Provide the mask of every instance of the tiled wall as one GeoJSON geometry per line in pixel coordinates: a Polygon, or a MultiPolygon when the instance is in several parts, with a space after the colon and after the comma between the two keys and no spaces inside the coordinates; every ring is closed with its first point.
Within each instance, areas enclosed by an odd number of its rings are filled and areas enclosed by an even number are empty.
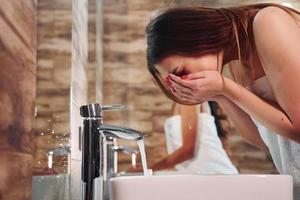
{"type": "MultiPolygon", "coordinates": [[[[150,12],[165,5],[163,1],[105,1],[104,10],[104,59],[104,93],[103,97],[105,103],[117,103],[126,104],[127,110],[118,112],[104,113],[104,122],[109,123],[122,124],[141,131],[151,135],[145,141],[148,162],[152,163],[159,160],[166,155],[166,151],[162,126],[164,119],[169,116],[172,104],[170,100],[166,98],[152,82],[149,74],[146,68],[145,51],[146,47],[144,37],[144,29],[148,19],[147,17],[150,12]]],[[[130,156],[120,155],[120,170],[125,169],[130,163],[130,156]]],[[[129,144],[136,147],[136,143],[129,144]]]]}
{"type": "Polygon", "coordinates": [[[36,14],[37,2],[30,0],[11,0],[9,1],[0,1],[0,25],[1,29],[0,34],[0,64],[1,68],[0,73],[0,150],[0,199],[7,200],[31,200],[31,188],[33,142],[32,125],[34,111],[36,64],[36,14]]]}
{"type": "MultiPolygon", "coordinates": [[[[109,113],[105,113],[104,122],[107,123],[122,124],[142,131],[150,135],[145,138],[147,159],[150,164],[155,162],[166,156],[165,137],[163,131],[163,124],[166,118],[171,115],[172,102],[164,96],[160,90],[152,83],[151,78],[147,69],[146,56],[145,52],[146,48],[144,30],[148,20],[150,13],[157,9],[176,4],[184,5],[194,3],[198,5],[201,2],[205,5],[212,6],[216,3],[220,3],[224,4],[225,1],[186,1],[140,0],[106,0],[104,7],[104,36],[103,40],[104,62],[104,91],[103,95],[105,103],[119,103],[127,105],[127,110],[109,113]]],[[[234,131],[229,139],[230,149],[232,160],[242,173],[275,173],[277,172],[272,163],[270,156],[247,144],[234,131]]],[[[121,163],[120,170],[127,169],[130,165],[130,156],[121,155],[120,158],[121,163]]],[[[136,144],[127,142],[126,144],[136,147],[136,144]]]]}
{"type": "MultiPolygon", "coordinates": [[[[68,144],[69,140],[69,100],[71,73],[71,45],[72,11],[72,5],[70,0],[38,0],[38,39],[37,62],[37,98],[36,100],[37,114],[35,125],[35,136],[36,138],[34,160],[34,174],[46,173],[47,165],[47,152],[51,149],[68,144]]],[[[54,168],[59,171],[66,169],[66,159],[59,157],[55,157],[54,168]]]]}
{"type": "MultiPolygon", "coordinates": [[[[36,138],[34,160],[34,169],[35,174],[53,173],[47,170],[47,152],[54,148],[69,145],[70,135],[70,98],[71,76],[72,48],[72,0],[38,0],[38,40],[37,63],[37,96],[36,105],[38,112],[35,125],[35,136],[36,138]]],[[[89,28],[88,34],[88,42],[82,40],[78,49],[84,52],[84,60],[88,58],[88,62],[84,64],[88,82],[88,98],[90,102],[94,102],[96,97],[96,82],[102,80],[96,78],[100,71],[98,65],[101,64],[101,54],[96,54],[96,11],[96,0],[88,0],[89,11],[88,15],[89,19],[88,27],[83,28],[89,28]],[[84,51],[88,48],[88,54],[84,51]]],[[[67,160],[65,156],[55,156],[53,165],[55,172],[66,172],[67,166],[67,160]]],[[[80,62],[82,61],[82,53],[75,55],[74,60],[80,62]]],[[[80,26],[75,32],[80,35],[84,32],[80,22],[78,22],[80,26]]],[[[78,80],[79,83],[85,80],[78,80]]]]}
{"type": "Polygon", "coordinates": [[[87,73],[89,93],[89,102],[99,102],[102,98],[102,69],[103,71],[102,63],[103,65],[102,54],[103,50],[102,45],[103,20],[103,15],[102,11],[103,7],[103,3],[102,0],[88,0],[88,54],[87,73]]]}

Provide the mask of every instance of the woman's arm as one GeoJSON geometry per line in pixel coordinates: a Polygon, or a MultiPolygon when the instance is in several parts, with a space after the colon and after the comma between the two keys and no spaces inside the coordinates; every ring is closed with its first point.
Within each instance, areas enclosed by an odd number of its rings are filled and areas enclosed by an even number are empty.
{"type": "Polygon", "coordinates": [[[175,87],[174,91],[187,99],[196,100],[200,98],[209,99],[220,94],[224,96],[239,107],[250,116],[275,133],[300,143],[300,89],[298,89],[300,78],[300,61],[299,57],[300,47],[300,28],[297,24],[294,18],[280,8],[272,7],[267,7],[260,11],[255,18],[253,23],[254,37],[259,56],[266,76],[275,95],[279,108],[264,101],[250,91],[229,79],[219,77],[222,76],[215,71],[203,71],[193,74],[189,74],[185,80],[183,80],[171,74],[170,76],[173,80],[171,84],[175,87]]]}
{"type": "Polygon", "coordinates": [[[272,131],[295,141],[300,142],[300,136],[299,131],[291,122],[287,116],[283,111],[276,107],[266,102],[258,97],[254,94],[238,84],[229,79],[224,78],[225,87],[222,93],[224,96],[235,104],[250,116],[272,131]]]}
{"type": "MultiPolygon", "coordinates": [[[[222,95],[236,105],[250,116],[273,132],[300,143],[300,124],[298,127],[297,123],[293,124],[293,119],[297,121],[297,117],[300,117],[300,113],[297,115],[294,111],[294,118],[289,118],[288,112],[281,109],[282,105],[288,102],[278,102],[280,107],[268,103],[237,83],[227,78],[223,77],[222,86],[216,83],[215,79],[220,79],[218,72],[210,71],[202,71],[200,72],[188,75],[188,79],[182,80],[174,75],[170,75],[177,83],[175,90],[175,93],[179,93],[186,99],[193,101],[203,98],[204,99],[213,99],[217,95],[222,95]],[[183,90],[183,86],[187,87],[183,90]]],[[[295,87],[287,88],[282,93],[290,93],[291,97],[295,87]]],[[[299,108],[300,104],[295,102],[293,106],[299,108]]],[[[300,100],[299,96],[298,100],[300,100]]]]}
{"type": "Polygon", "coordinates": [[[278,104],[282,109],[282,111],[273,112],[273,114],[278,113],[279,119],[269,122],[265,120],[261,119],[264,124],[271,126],[275,131],[274,123],[276,123],[278,132],[282,132],[282,135],[287,137],[295,141],[300,142],[300,106],[299,102],[300,98],[299,82],[300,78],[300,60],[299,56],[300,50],[300,29],[299,25],[295,19],[285,11],[279,8],[273,7],[269,7],[260,11],[254,19],[253,28],[255,42],[260,59],[267,78],[274,93],[278,104]]]}
{"type": "Polygon", "coordinates": [[[249,143],[264,151],[268,151],[268,147],[265,144],[260,136],[260,135],[256,126],[253,122],[252,120],[247,113],[242,110],[236,105],[228,99],[223,96],[220,96],[220,95],[213,99],[217,101],[222,108],[229,117],[234,124],[235,128],[236,128],[238,133],[249,143]]]}
{"type": "Polygon", "coordinates": [[[230,80],[225,78],[224,91],[221,93],[237,105],[247,113],[272,131],[297,142],[300,143],[300,91],[298,88],[300,77],[300,62],[299,58],[300,46],[300,30],[295,21],[288,13],[279,8],[272,7],[268,7],[259,12],[254,21],[254,32],[256,44],[264,70],[277,99],[277,102],[280,107],[276,107],[264,101],[244,88],[230,80]]]}
{"type": "Polygon", "coordinates": [[[198,118],[196,106],[190,106],[180,105],[181,120],[182,134],[182,146],[171,154],[157,163],[152,166],[151,169],[155,170],[159,170],[174,167],[175,165],[185,161],[194,157],[194,153],[195,145],[197,134],[197,124],[198,118]]]}

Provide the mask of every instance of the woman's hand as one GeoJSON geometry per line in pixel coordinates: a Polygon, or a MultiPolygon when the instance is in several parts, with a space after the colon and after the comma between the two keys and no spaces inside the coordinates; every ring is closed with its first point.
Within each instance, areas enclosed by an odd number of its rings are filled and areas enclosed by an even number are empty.
{"type": "Polygon", "coordinates": [[[201,103],[210,100],[214,100],[214,97],[221,94],[224,88],[224,80],[222,75],[217,71],[202,71],[195,73],[191,74],[181,77],[176,76],[172,74],[169,74],[168,79],[168,85],[173,94],[177,97],[184,101],[194,102],[201,103]]]}

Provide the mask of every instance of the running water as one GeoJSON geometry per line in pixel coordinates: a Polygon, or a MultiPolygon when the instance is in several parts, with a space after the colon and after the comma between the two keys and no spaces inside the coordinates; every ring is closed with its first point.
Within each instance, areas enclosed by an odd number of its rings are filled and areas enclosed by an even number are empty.
{"type": "Polygon", "coordinates": [[[144,176],[148,176],[151,175],[151,171],[153,170],[149,169],[148,171],[147,166],[146,155],[145,153],[144,140],[142,139],[137,141],[139,148],[141,157],[142,165],[144,173],[144,176]]]}

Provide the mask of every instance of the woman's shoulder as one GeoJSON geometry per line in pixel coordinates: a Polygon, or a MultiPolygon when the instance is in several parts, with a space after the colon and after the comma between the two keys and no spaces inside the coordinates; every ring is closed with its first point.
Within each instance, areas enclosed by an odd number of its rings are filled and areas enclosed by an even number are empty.
{"type": "MultiPolygon", "coordinates": [[[[279,7],[273,6],[269,6],[259,11],[255,17],[253,23],[253,31],[254,39],[258,52],[263,59],[261,61],[266,63],[267,62],[272,63],[280,61],[280,60],[275,61],[274,58],[284,54],[285,55],[291,55],[294,50],[298,45],[300,41],[299,35],[300,31],[298,21],[299,23],[299,15],[296,15],[296,12],[290,11],[279,7]],[[289,37],[285,36],[289,35],[289,37]]],[[[268,65],[267,67],[272,65],[268,65]]]]}
{"type": "Polygon", "coordinates": [[[274,23],[283,22],[287,20],[293,20],[292,15],[291,16],[292,12],[291,10],[290,12],[282,8],[275,6],[269,6],[260,10],[255,16],[253,22],[253,28],[259,28],[259,29],[266,26],[267,25],[269,26],[276,25],[272,23],[274,23]]]}

